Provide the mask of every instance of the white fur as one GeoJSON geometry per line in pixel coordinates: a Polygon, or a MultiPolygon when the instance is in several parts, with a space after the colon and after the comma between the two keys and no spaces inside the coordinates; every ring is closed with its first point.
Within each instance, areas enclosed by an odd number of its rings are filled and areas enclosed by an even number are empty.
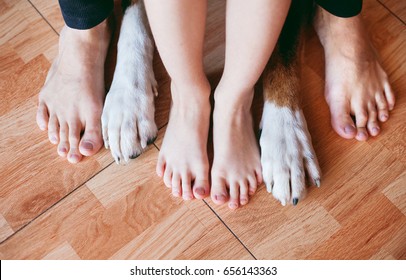
{"type": "Polygon", "coordinates": [[[138,3],[127,8],[124,15],[118,44],[117,63],[111,87],[106,99],[102,116],[103,137],[106,149],[110,147],[112,156],[117,163],[127,162],[132,157],[138,156],[145,148],[148,142],[154,139],[157,134],[157,128],[154,119],[154,94],[157,95],[157,83],[154,76],[152,63],[154,47],[148,27],[145,11],[140,0],[138,3]]]}
{"type": "Polygon", "coordinates": [[[268,101],[265,102],[261,124],[262,132],[260,140],[261,152],[261,160],[264,180],[266,184],[268,192],[272,192],[274,197],[284,205],[288,202],[292,202],[294,198],[300,199],[304,197],[305,193],[305,167],[309,176],[316,185],[320,186],[320,170],[315,153],[312,146],[311,139],[302,110],[295,110],[285,107],[279,107],[268,101]]]}

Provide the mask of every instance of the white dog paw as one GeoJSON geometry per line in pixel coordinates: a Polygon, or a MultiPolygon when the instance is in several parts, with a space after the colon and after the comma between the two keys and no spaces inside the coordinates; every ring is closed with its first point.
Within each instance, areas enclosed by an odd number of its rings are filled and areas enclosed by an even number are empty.
{"type": "Polygon", "coordinates": [[[149,143],[153,142],[157,135],[157,128],[154,119],[154,105],[152,89],[150,93],[146,93],[142,90],[135,88],[131,89],[121,88],[112,88],[107,95],[103,111],[102,118],[103,138],[106,148],[110,148],[113,157],[117,163],[123,163],[139,156],[149,143]]]}
{"type": "Polygon", "coordinates": [[[107,96],[103,110],[102,119],[103,138],[106,148],[110,148],[113,157],[117,163],[127,162],[131,159],[135,158],[141,154],[148,144],[154,141],[157,135],[157,128],[154,119],[154,95],[157,95],[157,83],[153,71],[152,63],[154,46],[146,26],[147,22],[145,12],[142,5],[138,3],[127,8],[123,18],[118,45],[117,63],[111,88],[107,96]]]}
{"type": "Polygon", "coordinates": [[[300,109],[295,110],[287,107],[279,107],[274,104],[269,102],[265,102],[261,124],[262,130],[260,141],[261,151],[261,160],[264,179],[268,192],[272,192],[274,197],[284,206],[289,202],[295,205],[304,197],[306,189],[305,186],[305,169],[313,183],[319,187],[321,174],[317,159],[311,142],[311,138],[307,128],[306,122],[302,112],[300,109]]]}

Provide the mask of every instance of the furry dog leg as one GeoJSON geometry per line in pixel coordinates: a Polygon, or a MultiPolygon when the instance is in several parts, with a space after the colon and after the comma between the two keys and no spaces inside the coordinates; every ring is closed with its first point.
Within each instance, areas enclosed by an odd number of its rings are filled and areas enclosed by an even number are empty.
{"type": "Polygon", "coordinates": [[[125,162],[140,155],[147,145],[155,139],[157,134],[157,128],[154,119],[154,94],[157,95],[157,83],[154,76],[152,64],[154,47],[148,27],[145,10],[142,2],[138,1],[132,1],[132,4],[125,10],[118,44],[117,63],[111,87],[106,99],[103,111],[102,118],[103,137],[106,148],[110,148],[113,157],[117,163],[125,162]]]}
{"type": "Polygon", "coordinates": [[[300,100],[299,57],[302,33],[302,23],[297,13],[301,12],[293,1],[288,17],[277,46],[263,74],[264,105],[263,114],[261,122],[262,132],[260,140],[263,175],[268,191],[273,193],[274,197],[284,205],[289,202],[295,205],[302,199],[305,193],[305,169],[315,185],[320,186],[320,170],[307,127],[305,118],[300,107],[300,100]]]}

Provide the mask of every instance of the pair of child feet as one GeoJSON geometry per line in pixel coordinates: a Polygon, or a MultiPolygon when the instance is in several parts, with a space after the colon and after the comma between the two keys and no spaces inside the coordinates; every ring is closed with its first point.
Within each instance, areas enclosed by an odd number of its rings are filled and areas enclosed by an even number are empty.
{"type": "MultiPolygon", "coordinates": [[[[259,151],[253,129],[250,108],[253,93],[251,89],[237,89],[223,85],[218,87],[215,93],[215,106],[213,118],[213,137],[215,157],[211,171],[211,190],[209,186],[209,167],[206,149],[209,126],[210,110],[209,96],[210,88],[207,82],[192,86],[184,86],[173,81],[172,87],[173,103],[169,122],[157,165],[157,174],[162,176],[166,185],[172,188],[172,193],[185,199],[206,197],[210,193],[214,202],[218,204],[228,202],[230,208],[236,208],[247,203],[250,195],[254,193],[257,186],[262,180],[259,151]],[[197,92],[191,95],[184,92],[197,92]],[[185,96],[194,97],[186,100],[185,96]]],[[[104,98],[104,64],[111,35],[111,31],[106,21],[91,30],[75,30],[65,27],[61,34],[58,56],[52,65],[44,86],[40,93],[37,120],[38,126],[43,130],[48,130],[49,139],[51,143],[58,145],[58,154],[72,163],[77,163],[85,156],[92,156],[103,146],[100,121],[104,98]]],[[[380,65],[363,27],[359,16],[351,19],[342,19],[336,18],[332,21],[320,14],[316,15],[315,27],[325,51],[326,63],[326,87],[325,96],[331,112],[331,121],[334,129],[342,138],[364,141],[370,136],[377,136],[380,131],[379,122],[385,122],[389,117],[389,112],[394,106],[395,100],[386,74],[380,65]]]]}

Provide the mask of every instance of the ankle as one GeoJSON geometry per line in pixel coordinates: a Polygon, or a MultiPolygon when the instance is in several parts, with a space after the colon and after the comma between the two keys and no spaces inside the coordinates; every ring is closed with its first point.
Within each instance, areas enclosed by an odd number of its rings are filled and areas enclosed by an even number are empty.
{"type": "Polygon", "coordinates": [[[214,96],[215,103],[215,107],[223,111],[226,110],[236,113],[249,113],[251,108],[254,93],[254,89],[249,87],[238,87],[232,86],[228,87],[224,85],[219,84],[219,85],[215,91],[214,96]]]}
{"type": "Polygon", "coordinates": [[[206,103],[210,101],[210,97],[211,89],[210,85],[206,78],[202,80],[190,82],[185,81],[179,82],[172,80],[171,85],[172,102],[176,105],[181,105],[183,104],[188,105],[192,105],[198,103],[206,103]]]}

